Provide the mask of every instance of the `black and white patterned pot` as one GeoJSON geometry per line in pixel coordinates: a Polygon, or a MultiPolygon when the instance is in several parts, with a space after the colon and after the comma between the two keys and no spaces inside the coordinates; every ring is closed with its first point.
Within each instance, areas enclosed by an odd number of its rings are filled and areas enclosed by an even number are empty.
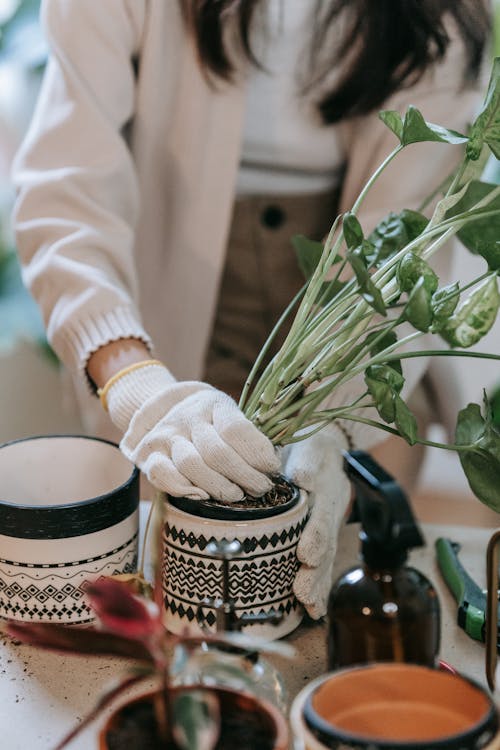
{"type": "Polygon", "coordinates": [[[21,439],[0,446],[0,618],[67,623],[85,623],[93,619],[85,598],[86,583],[102,576],[135,571],[137,562],[139,485],[139,472],[122,454],[115,444],[99,439],[73,435],[55,435],[21,439]]]}
{"type": "MultiPolygon", "coordinates": [[[[292,585],[299,565],[296,555],[297,544],[307,519],[308,506],[306,494],[296,489],[293,500],[285,507],[253,511],[234,509],[230,507],[216,508],[192,500],[193,513],[185,511],[191,503],[184,498],[166,498],[166,519],[163,536],[164,542],[164,623],[172,633],[188,632],[193,635],[201,632],[196,616],[199,604],[209,598],[222,597],[222,561],[208,554],[207,546],[211,542],[239,540],[242,551],[230,560],[230,596],[234,603],[236,616],[271,614],[274,610],[283,614],[279,624],[262,623],[245,625],[243,631],[269,639],[280,638],[294,630],[302,621],[303,609],[293,594],[292,585]],[[211,513],[215,518],[205,516],[211,513]]],[[[215,632],[215,612],[210,606],[203,606],[205,627],[215,632]]]]}

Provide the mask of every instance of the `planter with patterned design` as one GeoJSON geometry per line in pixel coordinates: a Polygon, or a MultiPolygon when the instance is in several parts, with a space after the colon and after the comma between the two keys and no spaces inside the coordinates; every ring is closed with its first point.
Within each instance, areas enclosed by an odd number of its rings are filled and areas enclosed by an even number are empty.
{"type": "Polygon", "coordinates": [[[94,619],[85,599],[85,589],[88,581],[107,575],[135,571],[137,560],[139,485],[139,472],[122,454],[115,444],[100,439],[74,435],[55,435],[21,439],[0,446],[0,618],[82,624],[94,619]]]}
{"type": "MultiPolygon", "coordinates": [[[[202,631],[196,619],[199,606],[208,599],[222,597],[222,561],[208,554],[207,546],[211,542],[239,540],[241,552],[231,559],[229,566],[229,595],[234,604],[236,616],[269,615],[276,611],[282,614],[278,625],[267,622],[244,625],[243,631],[268,639],[276,639],[288,634],[299,625],[303,616],[303,610],[293,594],[292,586],[299,563],[296,556],[296,548],[307,518],[308,506],[305,494],[294,487],[293,497],[284,505],[273,508],[248,509],[214,505],[184,498],[169,498],[166,503],[166,521],[164,527],[164,621],[170,632],[198,634],[202,631]]],[[[206,627],[214,633],[216,621],[215,609],[205,603],[203,607],[203,618],[206,627]]]]}

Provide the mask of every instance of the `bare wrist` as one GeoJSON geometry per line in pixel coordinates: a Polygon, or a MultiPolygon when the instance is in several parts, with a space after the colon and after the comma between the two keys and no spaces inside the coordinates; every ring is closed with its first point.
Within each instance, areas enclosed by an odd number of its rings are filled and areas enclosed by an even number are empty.
{"type": "Polygon", "coordinates": [[[106,383],[118,372],[125,367],[135,363],[151,359],[151,353],[145,343],[138,339],[121,339],[109,343],[101,347],[92,354],[87,363],[86,371],[90,380],[94,385],[96,389],[103,388],[106,383]]]}

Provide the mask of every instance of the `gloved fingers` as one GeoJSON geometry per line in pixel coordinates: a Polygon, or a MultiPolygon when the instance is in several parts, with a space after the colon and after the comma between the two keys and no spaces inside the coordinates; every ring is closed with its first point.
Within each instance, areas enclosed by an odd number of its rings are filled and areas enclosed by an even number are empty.
{"type": "Polygon", "coordinates": [[[286,458],[285,469],[285,475],[296,484],[309,492],[314,491],[318,482],[318,478],[326,471],[331,473],[335,472],[339,475],[343,470],[343,460],[341,448],[345,446],[345,440],[333,423],[329,424],[317,432],[297,443],[291,445],[286,458]]]}
{"type": "Polygon", "coordinates": [[[333,562],[335,555],[335,550],[332,550],[331,559],[329,559],[325,565],[313,568],[305,565],[301,565],[296,575],[293,585],[293,590],[296,597],[302,604],[311,618],[316,620],[322,617],[326,614],[329,594],[333,581],[333,562]]]}
{"type": "Polygon", "coordinates": [[[128,438],[130,430],[127,432],[121,442],[122,450],[126,448],[137,465],[144,463],[148,460],[148,456],[153,453],[159,453],[163,454],[167,457],[171,458],[171,448],[173,441],[183,434],[177,428],[160,421],[147,433],[141,439],[137,441],[132,449],[128,438]]]}
{"type": "Polygon", "coordinates": [[[277,474],[280,470],[280,458],[271,441],[247,419],[235,404],[228,396],[227,400],[221,398],[214,404],[213,417],[213,426],[223,441],[232,447],[235,452],[239,454],[244,461],[258,471],[267,474],[277,474]]]}
{"type": "Polygon", "coordinates": [[[308,520],[302,532],[297,549],[297,556],[300,561],[312,567],[318,566],[329,548],[336,543],[340,528],[344,522],[351,495],[351,487],[344,473],[337,476],[328,472],[318,480],[318,491],[311,496],[312,509],[308,520]]]}
{"type": "Polygon", "coordinates": [[[127,438],[130,449],[134,450],[137,445],[160,420],[163,416],[168,414],[177,404],[204,393],[212,388],[206,384],[189,381],[174,383],[157,391],[154,390],[154,380],[147,389],[141,388],[136,392],[135,388],[138,384],[134,380],[147,375],[151,379],[156,369],[162,370],[166,368],[150,368],[154,371],[150,374],[145,370],[139,369],[120,379],[112,387],[108,395],[109,413],[115,424],[120,425],[126,413],[134,406],[134,411],[126,428],[127,438]],[[153,394],[149,393],[153,387],[153,394]]]}
{"type": "Polygon", "coordinates": [[[323,462],[323,458],[309,441],[310,439],[305,440],[291,446],[287,458],[284,469],[285,476],[303,489],[309,492],[313,491],[317,474],[321,470],[323,462]]]}
{"type": "Polygon", "coordinates": [[[316,518],[310,517],[306,524],[301,535],[297,549],[297,557],[300,562],[312,567],[319,566],[326,553],[332,540],[332,536],[336,535],[339,531],[332,528],[333,524],[327,518],[323,524],[316,518]]]}
{"type": "Polygon", "coordinates": [[[172,441],[171,450],[172,461],[177,470],[195,486],[200,487],[212,497],[223,502],[230,503],[242,500],[244,496],[243,490],[224,476],[211,468],[205,461],[191,441],[182,437],[177,437],[172,441]]]}
{"type": "Polygon", "coordinates": [[[206,464],[217,473],[223,475],[232,482],[245,490],[245,492],[255,497],[259,497],[272,489],[272,482],[268,476],[258,471],[251,466],[229,445],[223,441],[213,426],[207,423],[200,423],[193,428],[191,436],[192,442],[206,464]]]}
{"type": "Polygon", "coordinates": [[[187,497],[200,500],[205,500],[209,498],[208,493],[202,489],[193,485],[188,479],[179,472],[173,463],[170,457],[161,452],[151,452],[143,463],[138,465],[145,474],[153,486],[175,497],[187,497]]]}

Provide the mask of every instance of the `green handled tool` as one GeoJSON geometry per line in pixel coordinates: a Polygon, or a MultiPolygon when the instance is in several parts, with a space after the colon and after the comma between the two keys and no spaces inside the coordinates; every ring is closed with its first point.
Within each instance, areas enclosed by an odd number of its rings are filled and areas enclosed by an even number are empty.
{"type": "MultiPolygon", "coordinates": [[[[486,603],[486,594],[471,577],[458,559],[459,544],[448,539],[438,538],[435,544],[438,564],[444,579],[458,604],[457,623],[471,638],[485,643],[486,603]]],[[[499,635],[497,632],[497,650],[500,650],[500,642],[499,635]]]]}

